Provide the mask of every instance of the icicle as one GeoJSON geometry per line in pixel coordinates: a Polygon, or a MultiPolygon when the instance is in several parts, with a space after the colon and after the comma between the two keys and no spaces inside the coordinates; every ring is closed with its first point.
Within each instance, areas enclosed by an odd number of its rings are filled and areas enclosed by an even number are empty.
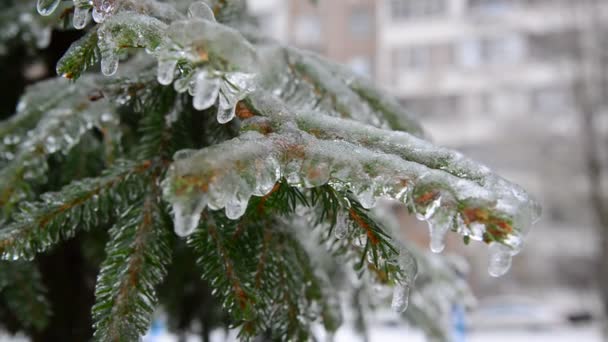
{"type": "Polygon", "coordinates": [[[74,28],[78,29],[82,29],[87,25],[89,17],[89,14],[90,8],[76,5],[74,9],[73,22],[74,28]]]}
{"type": "Polygon", "coordinates": [[[113,51],[108,53],[102,53],[101,64],[101,69],[102,73],[106,76],[110,76],[114,75],[117,71],[119,62],[119,58],[117,54],[113,51]]]}
{"type": "Polygon", "coordinates": [[[114,9],[115,7],[114,0],[100,0],[101,4],[93,7],[92,17],[95,22],[100,23],[104,22],[114,9]]]}
{"type": "Polygon", "coordinates": [[[196,201],[192,200],[183,202],[185,201],[178,200],[173,202],[174,226],[175,233],[179,236],[185,237],[193,233],[198,226],[200,220],[200,216],[206,205],[205,199],[201,198],[196,201]]]}
{"type": "Polygon", "coordinates": [[[111,76],[115,74],[118,68],[119,58],[115,44],[111,33],[102,27],[98,32],[98,43],[101,53],[101,69],[102,73],[106,76],[111,76]]]}
{"type": "Polygon", "coordinates": [[[188,10],[188,16],[191,18],[199,18],[208,20],[212,21],[216,21],[214,14],[212,10],[206,3],[202,2],[196,2],[191,4],[188,10]]]}
{"type": "Polygon", "coordinates": [[[38,0],[37,3],[37,12],[43,16],[48,16],[52,14],[55,11],[59,4],[61,0],[38,0]]]}
{"type": "Polygon", "coordinates": [[[220,124],[225,124],[232,120],[235,116],[236,106],[231,107],[227,109],[220,108],[222,107],[218,105],[217,120],[220,124]]]}
{"type": "Polygon", "coordinates": [[[250,189],[245,182],[242,182],[239,189],[233,197],[228,199],[226,203],[226,215],[229,219],[234,220],[238,219],[246,213],[247,209],[247,204],[249,204],[249,197],[251,197],[250,189]]]}
{"type": "Polygon", "coordinates": [[[166,58],[160,57],[158,63],[157,78],[158,82],[162,85],[168,85],[172,83],[174,78],[176,66],[177,66],[177,60],[172,58],[166,58]]]}
{"type": "Polygon", "coordinates": [[[489,250],[490,254],[489,261],[488,271],[490,275],[495,277],[499,277],[507,273],[511,266],[512,260],[512,256],[513,250],[509,247],[500,243],[495,242],[490,245],[489,250]]]}
{"type": "Polygon", "coordinates": [[[346,214],[342,211],[340,211],[336,216],[336,224],[334,228],[334,234],[337,239],[342,239],[346,237],[348,233],[348,219],[346,214]]]}
{"type": "Polygon", "coordinates": [[[399,284],[395,286],[393,293],[391,307],[395,312],[400,313],[404,312],[407,308],[409,303],[409,293],[410,289],[409,285],[405,284],[399,284]]]}
{"type": "Polygon", "coordinates": [[[453,214],[445,209],[439,208],[432,217],[428,218],[428,223],[430,239],[430,248],[432,252],[436,253],[440,253],[444,250],[445,246],[445,242],[446,236],[453,222],[453,214]]]}
{"type": "Polygon", "coordinates": [[[210,77],[207,71],[203,70],[196,75],[193,98],[193,105],[195,109],[200,110],[204,110],[209,108],[214,105],[217,99],[219,93],[220,87],[220,79],[215,77],[210,77]]]}

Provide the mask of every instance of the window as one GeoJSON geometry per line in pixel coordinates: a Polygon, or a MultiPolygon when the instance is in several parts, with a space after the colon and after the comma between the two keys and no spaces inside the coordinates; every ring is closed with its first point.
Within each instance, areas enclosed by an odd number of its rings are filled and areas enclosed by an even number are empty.
{"type": "Polygon", "coordinates": [[[463,67],[477,67],[484,64],[503,64],[516,63],[520,61],[525,57],[527,49],[527,41],[520,35],[515,34],[498,37],[466,40],[458,45],[458,62],[463,67]]]}
{"type": "Polygon", "coordinates": [[[349,27],[351,35],[355,38],[362,39],[368,38],[372,35],[373,21],[372,14],[368,7],[357,6],[352,9],[350,14],[349,23],[349,27]]]}
{"type": "Polygon", "coordinates": [[[445,0],[390,0],[390,14],[393,19],[398,20],[409,19],[423,17],[439,16],[446,11],[445,4],[445,0]]]}
{"type": "Polygon", "coordinates": [[[393,68],[398,71],[422,69],[441,68],[453,64],[453,53],[452,46],[448,44],[435,44],[432,45],[401,47],[393,51],[393,68]]]}
{"type": "Polygon", "coordinates": [[[483,59],[487,64],[506,63],[515,63],[519,61],[524,57],[525,51],[525,41],[520,35],[507,35],[505,36],[482,40],[482,49],[483,59]]]}
{"type": "Polygon", "coordinates": [[[544,113],[557,113],[567,111],[573,107],[571,93],[566,89],[558,87],[548,87],[534,90],[532,93],[532,104],[531,106],[534,111],[544,113]]]}
{"type": "Polygon", "coordinates": [[[513,0],[469,0],[469,6],[472,12],[477,14],[488,15],[501,15],[507,12],[511,8],[513,4],[513,0]]]}
{"type": "Polygon", "coordinates": [[[458,47],[458,52],[459,62],[461,66],[466,67],[475,67],[480,65],[482,61],[481,54],[481,43],[477,40],[468,40],[461,43],[458,47]]]}

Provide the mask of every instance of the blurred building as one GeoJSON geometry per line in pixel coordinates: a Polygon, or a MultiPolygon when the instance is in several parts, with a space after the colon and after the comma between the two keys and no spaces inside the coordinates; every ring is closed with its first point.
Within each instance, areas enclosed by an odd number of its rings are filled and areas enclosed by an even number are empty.
{"type": "Polygon", "coordinates": [[[549,283],[555,286],[589,288],[593,286],[593,262],[598,246],[587,199],[589,186],[585,177],[579,111],[572,95],[580,73],[576,55],[588,11],[584,6],[585,0],[321,0],[315,6],[311,0],[285,0],[282,9],[286,21],[283,35],[290,44],[317,51],[330,58],[348,65],[356,72],[374,79],[377,84],[400,99],[405,108],[417,115],[435,142],[459,150],[487,164],[505,177],[522,185],[540,199],[544,208],[543,219],[534,229],[522,256],[515,259],[513,272],[498,283],[485,276],[486,257],[484,248],[466,248],[458,253],[468,253],[476,272],[484,275],[475,277],[479,290],[496,290],[496,286],[538,288],[540,292],[549,283]]]}

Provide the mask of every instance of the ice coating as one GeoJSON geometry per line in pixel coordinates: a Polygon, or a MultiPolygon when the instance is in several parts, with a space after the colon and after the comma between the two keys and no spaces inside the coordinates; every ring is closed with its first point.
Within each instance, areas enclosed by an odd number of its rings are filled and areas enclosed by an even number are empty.
{"type": "Polygon", "coordinates": [[[98,38],[98,44],[101,55],[101,70],[104,75],[109,76],[114,75],[118,69],[120,48],[128,47],[144,47],[148,50],[153,51],[160,45],[163,39],[162,33],[167,29],[167,25],[157,19],[134,12],[125,11],[114,15],[102,24],[97,32],[98,38]]]}
{"type": "MultiPolygon", "coordinates": [[[[429,223],[432,250],[437,253],[443,250],[445,236],[450,229],[471,239],[490,243],[494,241],[515,253],[529,227],[539,215],[537,203],[518,187],[491,173],[486,167],[478,165],[455,152],[439,148],[432,149],[429,144],[406,133],[393,134],[348,120],[299,111],[293,115],[272,98],[260,95],[242,104],[247,108],[242,126],[244,136],[204,150],[189,159],[175,162],[167,182],[167,193],[174,197],[208,198],[212,209],[226,209],[228,201],[238,191],[240,198],[236,203],[245,203],[245,198],[252,196],[256,178],[252,166],[272,159],[274,171],[269,173],[273,178],[264,182],[276,182],[283,176],[291,186],[310,188],[326,184],[351,190],[364,207],[373,207],[378,198],[388,198],[406,203],[419,218],[429,223]],[[265,115],[249,117],[252,113],[265,115]],[[382,135],[389,138],[382,142],[382,135]]],[[[233,219],[245,209],[231,204],[228,210],[233,219]]],[[[336,233],[341,236],[342,232],[339,228],[336,233]]]]}
{"type": "Polygon", "coordinates": [[[217,117],[218,122],[224,124],[234,119],[237,102],[243,99],[256,88],[255,75],[257,60],[256,54],[253,48],[237,31],[216,23],[211,10],[206,4],[199,2],[191,5],[188,12],[190,19],[174,21],[168,29],[169,39],[159,48],[158,81],[165,86],[174,82],[175,91],[182,92],[188,91],[193,97],[193,106],[198,110],[204,110],[218,104],[217,117]],[[189,63],[197,66],[186,71],[183,67],[180,72],[176,74],[176,67],[178,63],[189,63]],[[221,61],[216,58],[221,55],[221,61]]]}

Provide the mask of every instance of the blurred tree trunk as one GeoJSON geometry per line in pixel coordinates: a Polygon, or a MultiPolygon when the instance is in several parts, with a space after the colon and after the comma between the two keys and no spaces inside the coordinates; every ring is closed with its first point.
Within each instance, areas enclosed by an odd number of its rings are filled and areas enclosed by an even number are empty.
{"type": "Polygon", "coordinates": [[[605,192],[605,170],[603,159],[607,150],[604,138],[599,130],[602,121],[600,117],[608,114],[608,60],[606,35],[608,31],[602,14],[603,0],[581,1],[579,12],[581,27],[579,43],[579,49],[575,53],[579,75],[574,84],[574,94],[575,104],[580,112],[581,124],[581,132],[586,164],[586,172],[589,188],[589,198],[598,228],[600,253],[598,257],[598,281],[602,298],[602,304],[604,312],[604,339],[608,341],[608,200],[605,192]]]}

